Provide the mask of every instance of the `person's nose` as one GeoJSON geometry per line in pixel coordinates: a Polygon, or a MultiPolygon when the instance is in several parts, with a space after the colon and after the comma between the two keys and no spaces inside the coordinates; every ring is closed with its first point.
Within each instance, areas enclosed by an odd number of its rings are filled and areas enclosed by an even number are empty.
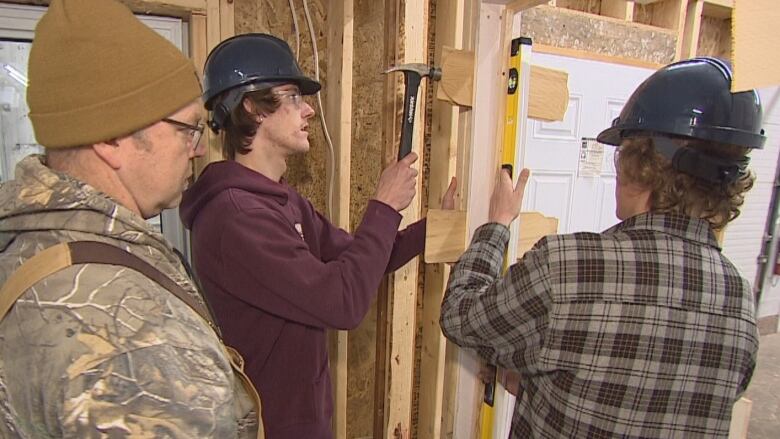
{"type": "Polygon", "coordinates": [[[306,119],[310,118],[315,115],[315,111],[311,105],[310,105],[306,102],[304,102],[302,110],[302,114],[304,119],[306,119]]]}
{"type": "Polygon", "coordinates": [[[190,158],[191,159],[204,156],[205,154],[208,142],[208,137],[205,132],[199,141],[199,142],[195,147],[191,149],[190,158]]]}

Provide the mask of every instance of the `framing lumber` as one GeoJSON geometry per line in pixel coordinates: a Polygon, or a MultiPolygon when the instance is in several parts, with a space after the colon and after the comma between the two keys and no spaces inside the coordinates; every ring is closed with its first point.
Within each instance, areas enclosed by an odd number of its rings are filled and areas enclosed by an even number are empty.
{"type": "MultiPolygon", "coordinates": [[[[330,212],[332,223],[345,230],[350,229],[351,179],[352,101],[354,30],[353,26],[354,8],[353,0],[331,0],[328,4],[328,32],[327,36],[328,58],[327,70],[328,78],[328,88],[325,101],[325,115],[333,144],[335,164],[335,175],[331,176],[334,186],[333,212],[330,212]]],[[[332,331],[329,335],[330,368],[334,399],[333,434],[336,439],[346,439],[347,431],[347,409],[348,333],[344,331],[332,331]]]]}
{"type": "MultiPolygon", "coordinates": [[[[444,402],[445,365],[447,344],[439,325],[441,305],[450,270],[446,264],[425,264],[425,280],[422,315],[421,356],[420,360],[419,411],[417,430],[417,439],[439,439],[442,435],[445,409],[444,402]]],[[[440,213],[440,217],[450,217],[452,213],[460,214],[462,230],[461,245],[465,245],[465,212],[433,210],[441,205],[441,201],[452,177],[456,176],[458,161],[460,132],[462,121],[460,108],[439,100],[434,100],[432,111],[431,155],[428,182],[428,201],[427,224],[440,213]]],[[[476,1],[448,0],[438,0],[436,4],[436,36],[434,64],[442,66],[443,75],[439,90],[445,85],[447,71],[443,65],[443,59],[449,48],[468,49],[468,42],[473,40],[470,23],[472,10],[476,1]]],[[[472,62],[465,73],[473,75],[474,66],[472,62]]],[[[464,198],[458,197],[457,207],[463,207],[464,198]]],[[[472,100],[473,87],[469,87],[467,99],[472,100]]],[[[459,189],[463,189],[463,182],[459,181],[459,189]]],[[[426,263],[428,249],[426,238],[426,263]]]]}
{"type": "MultiPolygon", "coordinates": [[[[391,325],[388,333],[389,345],[389,360],[385,408],[385,421],[384,437],[408,437],[411,433],[411,416],[413,389],[414,359],[419,259],[415,257],[391,276],[388,296],[392,299],[388,308],[388,319],[391,325]]],[[[398,59],[398,63],[425,63],[427,51],[428,0],[421,0],[417,2],[403,2],[398,11],[403,18],[403,30],[399,38],[400,50],[402,54],[398,59]]],[[[425,111],[415,111],[414,132],[412,138],[412,150],[421,157],[415,165],[419,168],[423,160],[424,139],[422,135],[424,124],[422,119],[425,111]]],[[[401,229],[418,220],[420,216],[422,179],[418,179],[417,186],[418,195],[403,212],[401,229]]],[[[423,82],[420,86],[419,96],[426,96],[427,83],[423,82]]],[[[419,99],[415,104],[421,106],[419,99]]]]}
{"type": "MultiPolygon", "coordinates": [[[[376,314],[376,353],[374,391],[373,438],[380,439],[386,436],[388,421],[388,399],[390,359],[389,355],[391,340],[389,335],[393,329],[389,321],[393,294],[393,276],[386,276],[381,283],[378,294],[376,314]]],[[[384,103],[384,114],[391,116],[382,118],[383,166],[393,161],[397,154],[400,136],[399,116],[403,107],[403,98],[401,94],[404,87],[399,75],[385,75],[383,95],[384,103]]],[[[402,25],[399,0],[385,0],[384,29],[384,67],[398,64],[404,45],[398,36],[402,25]]]]}
{"type": "Polygon", "coordinates": [[[682,58],[690,58],[696,56],[698,49],[698,43],[704,4],[704,0],[691,0],[687,7],[685,26],[682,36],[682,46],[680,56],[682,58]]]}

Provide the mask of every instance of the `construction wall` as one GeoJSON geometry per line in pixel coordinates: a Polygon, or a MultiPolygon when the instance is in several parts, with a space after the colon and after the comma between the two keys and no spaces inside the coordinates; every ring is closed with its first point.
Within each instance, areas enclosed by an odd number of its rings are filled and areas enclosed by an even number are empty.
{"type": "MultiPolygon", "coordinates": [[[[388,145],[399,132],[393,128],[401,118],[388,105],[393,93],[398,94],[401,82],[395,91],[388,87],[383,72],[392,62],[396,43],[404,31],[396,13],[405,2],[401,0],[354,0],[354,62],[353,66],[350,201],[349,217],[351,231],[358,225],[368,200],[373,195],[382,169],[394,154],[388,145]]],[[[677,55],[680,32],[657,24],[658,9],[636,6],[632,17],[620,18],[602,16],[601,0],[557,0],[557,6],[539,6],[522,13],[520,35],[533,37],[535,46],[571,50],[579,56],[605,56],[612,60],[625,60],[651,66],[672,62],[677,55]]],[[[381,345],[379,355],[384,358],[377,364],[377,334],[382,340],[387,296],[380,293],[380,306],[371,309],[359,328],[349,332],[348,351],[346,438],[374,438],[383,415],[375,400],[384,391],[383,372],[388,358],[381,345]]],[[[300,65],[307,75],[314,76],[313,48],[304,14],[303,0],[235,0],[235,33],[267,32],[286,40],[298,55],[300,65]],[[298,30],[296,34],[291,3],[294,7],[298,30]]],[[[327,187],[326,180],[327,151],[319,120],[317,116],[310,121],[311,152],[291,159],[286,177],[289,183],[312,201],[318,210],[326,212],[327,187]]],[[[730,36],[728,19],[704,17],[701,24],[702,31],[697,40],[699,54],[727,55],[730,36]]],[[[329,2],[338,0],[307,0],[317,42],[324,96],[328,94],[327,70],[327,34],[329,2]]],[[[435,20],[436,0],[427,0],[421,3],[428,5],[431,29],[435,20]]],[[[418,299],[422,298],[425,269],[420,269],[418,299]]],[[[422,206],[427,205],[426,184],[423,180],[422,206]]],[[[434,46],[434,35],[428,35],[430,48],[434,46]]],[[[426,120],[430,123],[430,96],[426,120]]],[[[416,388],[420,368],[415,366],[416,388]]],[[[412,419],[414,428],[417,412],[413,408],[412,419]]],[[[422,168],[427,170],[429,163],[424,160],[422,168]]],[[[417,437],[417,431],[413,430],[410,436],[417,437]]],[[[665,0],[670,4],[678,0],[665,0]]],[[[443,410],[451,414],[450,407],[443,410]]]]}

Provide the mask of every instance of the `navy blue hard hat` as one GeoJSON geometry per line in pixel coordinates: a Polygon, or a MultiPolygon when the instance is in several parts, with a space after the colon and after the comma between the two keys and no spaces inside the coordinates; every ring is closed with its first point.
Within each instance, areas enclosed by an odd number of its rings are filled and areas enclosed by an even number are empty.
{"type": "Polygon", "coordinates": [[[213,112],[210,124],[215,132],[224,127],[225,120],[233,109],[240,103],[244,93],[290,83],[298,86],[302,94],[307,95],[317,93],[321,88],[320,83],[304,75],[296,61],[291,49],[285,41],[271,35],[259,33],[250,33],[232,37],[220,43],[209,54],[205,63],[203,81],[204,90],[203,97],[206,109],[213,112]]]}
{"type": "Polygon", "coordinates": [[[735,145],[751,148],[762,148],[766,139],[762,127],[762,107],[758,93],[754,90],[731,93],[732,72],[729,63],[718,59],[703,57],[677,62],[661,68],[647,79],[636,89],[611,127],[601,132],[597,138],[599,142],[612,145],[620,145],[623,139],[634,135],[651,136],[682,137],[735,145]]]}

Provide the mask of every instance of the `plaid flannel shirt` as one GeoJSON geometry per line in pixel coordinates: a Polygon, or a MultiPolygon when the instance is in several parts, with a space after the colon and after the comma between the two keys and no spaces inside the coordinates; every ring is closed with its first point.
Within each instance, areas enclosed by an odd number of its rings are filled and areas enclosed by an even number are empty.
{"type": "Polygon", "coordinates": [[[470,247],[453,269],[442,307],[440,324],[446,337],[462,347],[474,349],[491,363],[520,372],[521,382],[512,423],[512,438],[727,438],[733,404],[745,390],[754,369],[758,343],[753,300],[749,284],[722,254],[707,222],[679,215],[654,213],[635,216],[599,234],[587,233],[545,236],[501,277],[502,263],[510,232],[505,226],[490,223],[477,229],[470,247]]]}

